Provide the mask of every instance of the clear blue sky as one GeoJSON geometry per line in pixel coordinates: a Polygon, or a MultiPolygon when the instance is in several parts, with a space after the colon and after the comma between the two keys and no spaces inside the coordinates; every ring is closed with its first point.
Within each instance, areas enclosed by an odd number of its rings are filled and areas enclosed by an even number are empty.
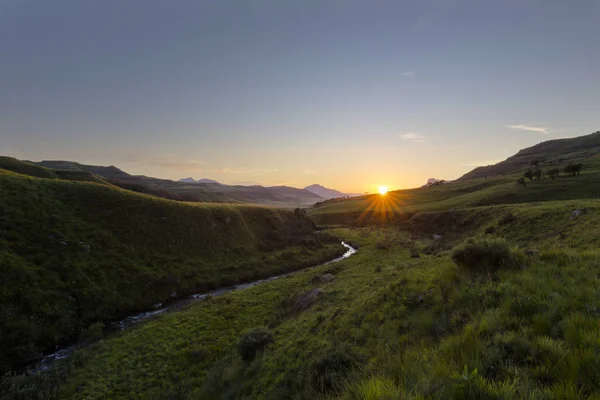
{"type": "Polygon", "coordinates": [[[0,0],[0,153],[24,159],[65,159],[104,165],[115,164],[128,172],[175,179],[187,176],[212,178],[228,183],[286,184],[300,186],[318,182],[345,191],[372,191],[380,183],[396,188],[420,185],[429,177],[453,179],[477,165],[501,160],[523,148],[551,138],[576,136],[600,130],[600,0],[416,0],[412,1],[344,0],[168,0],[0,0]]]}

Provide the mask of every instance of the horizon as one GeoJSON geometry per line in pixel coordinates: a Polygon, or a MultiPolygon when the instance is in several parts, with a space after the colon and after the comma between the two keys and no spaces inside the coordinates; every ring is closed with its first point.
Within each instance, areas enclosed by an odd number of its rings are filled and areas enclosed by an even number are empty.
{"type": "Polygon", "coordinates": [[[489,2],[466,0],[389,1],[303,2],[198,2],[185,0],[166,6],[161,0],[82,2],[71,0],[43,1],[0,0],[0,52],[4,55],[0,71],[0,133],[2,154],[24,160],[66,160],[92,165],[114,165],[127,173],[176,180],[190,176],[215,180],[224,184],[305,187],[316,183],[346,193],[375,193],[380,185],[394,190],[419,187],[430,178],[454,180],[476,167],[500,162],[520,150],[547,140],[586,135],[597,131],[600,82],[597,78],[600,0],[585,0],[574,4],[557,0],[489,2]]]}

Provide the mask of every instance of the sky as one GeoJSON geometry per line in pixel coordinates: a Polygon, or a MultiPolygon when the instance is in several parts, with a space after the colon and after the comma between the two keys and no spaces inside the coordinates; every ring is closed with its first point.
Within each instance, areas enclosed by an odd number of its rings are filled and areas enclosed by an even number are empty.
{"type": "Polygon", "coordinates": [[[215,179],[223,183],[304,186],[317,183],[347,192],[374,192],[379,184],[395,189],[420,186],[429,178],[454,179],[476,167],[501,161],[523,148],[554,138],[579,136],[600,130],[600,0],[363,0],[0,0],[0,154],[28,160],[69,160],[98,165],[115,165],[130,173],[173,179],[187,177],[215,179]]]}

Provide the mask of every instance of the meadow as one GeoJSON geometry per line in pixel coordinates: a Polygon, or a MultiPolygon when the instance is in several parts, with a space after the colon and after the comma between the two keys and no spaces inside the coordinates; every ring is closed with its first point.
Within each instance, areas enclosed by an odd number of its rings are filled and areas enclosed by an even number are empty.
{"type": "MultiPolygon", "coordinates": [[[[600,387],[600,295],[597,288],[600,283],[600,200],[593,198],[598,170],[592,159],[580,175],[529,182],[524,188],[514,183],[521,174],[461,181],[380,196],[330,202],[309,211],[310,218],[328,226],[319,231],[309,230],[300,242],[296,231],[263,229],[275,223],[267,215],[298,224],[308,224],[298,212],[251,207],[228,206],[242,215],[241,223],[218,239],[202,235],[210,254],[225,247],[230,255],[241,242],[254,249],[259,234],[279,246],[271,255],[297,251],[314,262],[342,239],[359,249],[357,254],[338,263],[300,270],[278,280],[206,300],[158,317],[123,334],[107,336],[86,331],[94,340],[50,371],[32,376],[6,375],[0,383],[0,398],[13,399],[332,399],[345,400],[408,399],[599,399],[600,387]],[[512,203],[496,203],[503,190],[512,203]],[[265,217],[252,228],[250,215],[265,217]]],[[[92,183],[40,180],[6,174],[17,199],[33,189],[27,185],[77,185],[77,190],[109,190],[115,211],[124,200],[129,206],[112,223],[122,227],[114,236],[132,241],[126,227],[142,225],[149,235],[135,240],[146,242],[145,251],[155,250],[146,260],[168,254],[183,254],[168,261],[168,266],[189,265],[190,271],[206,271],[186,261],[195,259],[178,232],[185,237],[195,236],[194,221],[222,221],[212,213],[225,213],[223,206],[178,204],[92,183]],[[159,216],[148,221],[148,211],[157,209],[159,216]],[[165,244],[163,234],[168,228],[173,236],[165,244]],[[167,208],[174,213],[162,219],[167,208]]],[[[277,271],[287,264],[275,257],[271,268],[258,247],[243,256],[257,254],[260,273],[277,271]]],[[[221,277],[228,270],[221,264],[201,280],[221,277]]],[[[90,215],[85,218],[97,224],[93,231],[109,228],[90,215]]],[[[106,219],[106,213],[86,203],[92,212],[106,219]]],[[[234,279],[239,279],[248,268],[238,268],[234,279]]],[[[87,192],[82,198],[100,198],[87,192]]],[[[157,275],[157,284],[166,277],[157,275]]],[[[173,288],[165,287],[163,296],[173,288]]]]}

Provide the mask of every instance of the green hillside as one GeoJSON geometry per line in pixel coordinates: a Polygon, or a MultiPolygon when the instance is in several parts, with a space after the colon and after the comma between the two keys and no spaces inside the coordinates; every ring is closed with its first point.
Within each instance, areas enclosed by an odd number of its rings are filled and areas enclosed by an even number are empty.
{"type": "Polygon", "coordinates": [[[107,182],[97,175],[88,171],[78,170],[61,170],[48,168],[31,163],[18,160],[14,158],[4,156],[0,156],[0,169],[1,169],[40,178],[53,179],[60,179],[107,184],[107,182]]]}
{"type": "Polygon", "coordinates": [[[489,166],[479,167],[459,178],[461,180],[489,177],[500,175],[504,175],[526,170],[530,166],[531,162],[537,160],[543,165],[548,166],[563,166],[569,163],[584,162],[588,158],[596,156],[600,153],[600,131],[587,135],[573,138],[550,140],[522,150],[515,155],[502,162],[489,166]]]}
{"type": "Polygon", "coordinates": [[[64,368],[65,377],[57,396],[68,399],[216,399],[326,399],[367,400],[390,399],[515,399],[597,399],[600,379],[597,309],[600,299],[597,288],[600,206],[599,200],[470,208],[452,212],[420,213],[403,229],[365,227],[332,231],[360,248],[357,255],[340,263],[299,272],[293,276],[196,304],[178,313],[169,314],[129,332],[80,351],[64,368]],[[500,262],[487,260],[488,253],[478,248],[477,268],[471,269],[452,262],[453,248],[469,237],[479,237],[475,243],[497,246],[500,262]],[[241,349],[250,332],[264,332],[269,341],[257,342],[256,354],[246,360],[241,349]],[[316,288],[323,290],[314,305],[301,309],[294,308],[300,297],[316,288]],[[327,284],[319,278],[329,272],[336,278],[327,284]],[[574,209],[586,210],[575,218],[571,218],[574,209]],[[442,234],[442,238],[434,241],[431,232],[442,234]]]}
{"type": "Polygon", "coordinates": [[[526,186],[520,186],[515,183],[523,174],[524,170],[512,171],[504,175],[498,175],[485,178],[460,179],[455,181],[433,186],[388,192],[384,197],[378,194],[325,202],[311,209],[308,213],[317,224],[361,224],[375,222],[392,222],[408,218],[418,212],[444,210],[458,208],[521,203],[594,198],[600,198],[600,153],[586,158],[569,159],[561,165],[540,163],[539,168],[543,171],[553,168],[562,168],[575,159],[583,163],[583,169],[580,176],[572,176],[563,172],[555,179],[545,178],[540,180],[526,181],[526,186]]]}
{"type": "Polygon", "coordinates": [[[193,204],[164,200],[116,188],[110,185],[61,179],[67,177],[51,170],[3,159],[3,167],[30,174],[26,176],[0,168],[0,339],[0,372],[38,359],[43,351],[76,336],[89,324],[129,314],[134,311],[151,309],[153,304],[193,293],[288,271],[332,258],[345,250],[337,242],[316,232],[312,222],[292,211],[240,205],[193,204]]]}

